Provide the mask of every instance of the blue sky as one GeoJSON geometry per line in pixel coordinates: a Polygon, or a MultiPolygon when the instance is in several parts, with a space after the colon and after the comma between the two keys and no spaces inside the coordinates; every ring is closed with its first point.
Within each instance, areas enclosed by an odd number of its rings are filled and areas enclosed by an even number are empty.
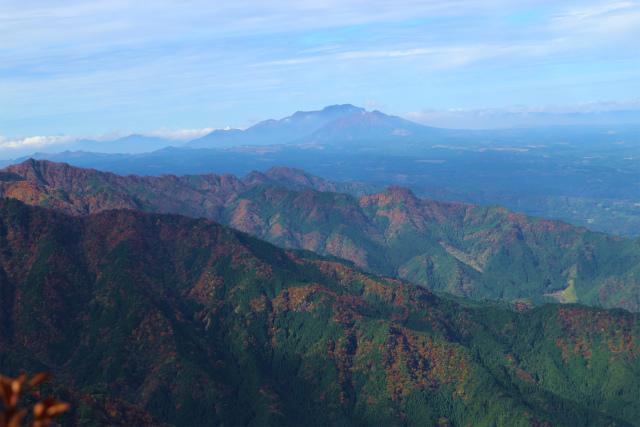
{"type": "Polygon", "coordinates": [[[260,120],[285,117],[298,110],[315,110],[331,104],[351,103],[439,127],[498,127],[515,125],[500,118],[506,113],[578,113],[640,109],[640,1],[506,0],[391,1],[361,0],[266,1],[138,0],[2,0],[0,7],[0,158],[9,158],[12,152],[54,146],[76,136],[107,140],[133,132],[181,140],[197,137],[215,128],[247,127],[260,120]]]}

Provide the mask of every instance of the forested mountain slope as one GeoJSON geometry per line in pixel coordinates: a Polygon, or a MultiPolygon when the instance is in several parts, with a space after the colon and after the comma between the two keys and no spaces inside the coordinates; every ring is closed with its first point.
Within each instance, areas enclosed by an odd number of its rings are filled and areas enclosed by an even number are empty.
{"type": "Polygon", "coordinates": [[[118,410],[145,418],[145,411],[165,422],[177,425],[533,425],[631,425],[640,419],[640,359],[638,355],[640,314],[573,305],[549,305],[521,313],[438,296],[422,287],[370,274],[337,259],[324,258],[307,251],[290,252],[209,220],[117,209],[79,217],[21,203],[13,199],[0,199],[1,372],[12,376],[20,370],[51,370],[61,385],[53,393],[83,393],[67,418],[83,424],[126,424],[118,410]]]}
{"type": "Polygon", "coordinates": [[[500,298],[510,301],[522,299],[538,303],[556,300],[638,310],[640,306],[640,241],[596,233],[558,221],[551,221],[512,213],[498,206],[484,207],[475,205],[419,199],[407,188],[392,186],[377,194],[355,196],[318,191],[306,188],[363,194],[373,190],[367,185],[335,183],[312,176],[298,169],[274,168],[264,173],[255,172],[242,179],[229,175],[198,175],[149,177],[121,176],[44,161],[29,161],[3,169],[0,173],[0,195],[18,198],[30,204],[53,207],[71,214],[84,214],[112,208],[128,208],[174,213],[214,219],[282,246],[307,249],[348,259],[359,265],[389,276],[401,277],[429,288],[474,298],[500,298]]]}
{"type": "Polygon", "coordinates": [[[349,259],[359,265],[387,275],[398,276],[434,289],[475,298],[527,299],[543,303],[546,293],[564,302],[576,302],[637,310],[640,306],[640,241],[591,232],[560,221],[552,221],[513,213],[499,206],[490,207],[419,199],[406,188],[391,186],[383,192],[358,198],[350,196],[306,190],[297,192],[278,187],[259,187],[245,193],[223,212],[221,221],[283,246],[304,248],[349,259]]]}

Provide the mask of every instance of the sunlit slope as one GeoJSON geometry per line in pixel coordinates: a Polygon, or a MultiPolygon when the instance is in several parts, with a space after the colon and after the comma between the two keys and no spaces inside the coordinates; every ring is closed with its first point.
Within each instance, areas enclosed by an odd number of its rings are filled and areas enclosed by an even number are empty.
{"type": "Polygon", "coordinates": [[[434,289],[474,298],[528,299],[536,302],[551,301],[551,294],[571,288],[575,296],[573,300],[590,304],[638,310],[640,299],[640,241],[591,232],[560,221],[551,221],[513,213],[498,206],[484,207],[473,205],[419,199],[404,187],[390,187],[381,193],[357,198],[351,196],[307,190],[299,192],[273,187],[260,187],[247,191],[222,213],[221,221],[283,246],[304,248],[349,259],[359,265],[390,276],[398,276],[434,289]]]}
{"type": "Polygon", "coordinates": [[[558,221],[551,221],[513,213],[498,206],[485,207],[469,204],[420,199],[406,188],[394,186],[375,194],[361,195],[373,189],[364,185],[335,183],[312,176],[298,169],[274,168],[264,173],[255,172],[242,179],[229,175],[198,175],[149,177],[121,176],[49,162],[28,161],[2,170],[0,193],[32,204],[52,207],[71,214],[84,214],[112,208],[123,208],[175,213],[214,219],[282,246],[307,249],[348,259],[360,266],[390,276],[401,277],[430,288],[473,298],[500,298],[510,301],[521,299],[536,303],[554,301],[583,303],[608,307],[621,307],[636,311],[640,308],[640,241],[596,233],[558,221]],[[353,192],[358,197],[326,191],[353,192]]]}

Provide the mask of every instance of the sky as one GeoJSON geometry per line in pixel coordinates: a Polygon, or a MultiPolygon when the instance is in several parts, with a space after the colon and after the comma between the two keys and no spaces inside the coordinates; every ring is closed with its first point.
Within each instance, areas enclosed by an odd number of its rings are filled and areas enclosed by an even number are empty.
{"type": "Polygon", "coordinates": [[[76,138],[107,140],[135,133],[183,142],[223,127],[245,128],[265,119],[280,119],[299,111],[319,110],[328,105],[347,103],[403,117],[426,125],[456,128],[494,128],[526,124],[527,117],[554,116],[560,124],[576,117],[613,117],[617,111],[640,110],[640,1],[606,0],[393,0],[240,0],[230,1],[208,0],[1,0],[0,5],[0,158],[8,158],[17,153],[55,147],[76,138]]]}

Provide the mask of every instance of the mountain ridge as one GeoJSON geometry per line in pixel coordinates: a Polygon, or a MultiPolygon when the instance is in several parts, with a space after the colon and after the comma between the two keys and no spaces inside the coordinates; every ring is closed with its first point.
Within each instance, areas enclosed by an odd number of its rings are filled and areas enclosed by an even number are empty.
{"type": "Polygon", "coordinates": [[[152,212],[180,213],[195,217],[208,217],[284,247],[313,250],[325,255],[335,255],[382,274],[400,277],[436,290],[476,298],[503,298],[509,301],[523,299],[539,303],[555,301],[552,294],[570,289],[580,302],[608,307],[640,308],[640,241],[598,234],[557,220],[553,221],[513,213],[503,208],[419,199],[408,189],[394,185],[381,192],[357,197],[325,190],[366,192],[372,188],[337,184],[313,177],[303,171],[289,168],[276,168],[266,173],[254,172],[241,180],[232,175],[209,175],[145,177],[130,176],[124,177],[45,162],[31,161],[2,170],[11,180],[0,182],[0,195],[18,198],[31,204],[53,207],[77,215],[113,208],[141,209],[152,212]],[[57,187],[37,183],[40,175],[57,187]],[[24,181],[17,181],[15,176],[24,176],[24,181]]]}

